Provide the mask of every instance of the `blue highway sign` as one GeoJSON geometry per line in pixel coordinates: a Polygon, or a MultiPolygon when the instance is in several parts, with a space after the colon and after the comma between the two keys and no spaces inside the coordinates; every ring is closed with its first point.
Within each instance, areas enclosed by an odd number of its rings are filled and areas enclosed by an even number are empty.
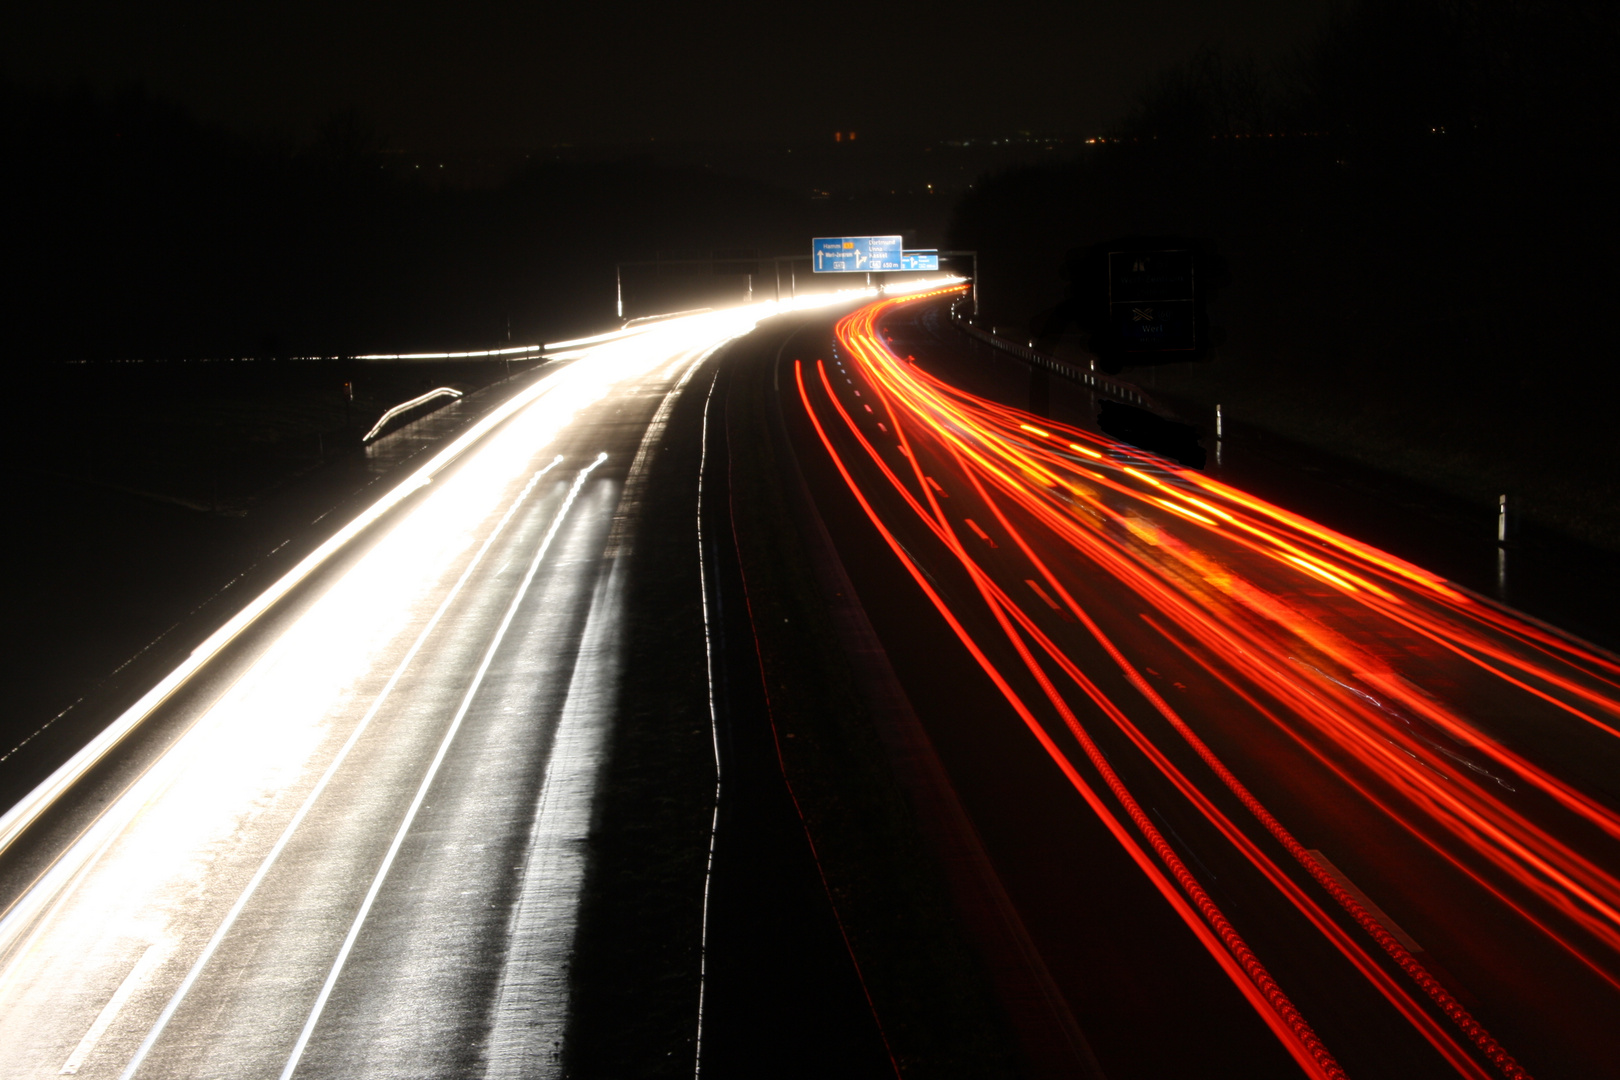
{"type": "Polygon", "coordinates": [[[904,251],[901,258],[901,269],[907,271],[937,271],[939,267],[939,256],[937,250],[931,249],[904,251]]]}
{"type": "Polygon", "coordinates": [[[902,236],[887,236],[816,238],[812,240],[813,270],[818,273],[860,273],[902,270],[902,236]]]}

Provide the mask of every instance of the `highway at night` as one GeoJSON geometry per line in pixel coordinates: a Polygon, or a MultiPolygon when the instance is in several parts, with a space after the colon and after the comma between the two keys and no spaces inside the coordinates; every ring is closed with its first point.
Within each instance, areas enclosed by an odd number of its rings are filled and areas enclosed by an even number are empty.
{"type": "Polygon", "coordinates": [[[270,1076],[363,1074],[383,1061],[416,1075],[480,1075],[533,1076],[555,1069],[567,1014],[567,970],[599,765],[616,706],[625,572],[651,460],[681,392],[716,349],[776,309],[767,306],[655,323],[556,348],[558,359],[250,605],[0,822],[11,892],[0,928],[0,1076],[270,1076]]]}
{"type": "Polygon", "coordinates": [[[1620,659],[1242,489],[1225,473],[1185,468],[1075,424],[1013,407],[1028,369],[1004,357],[1000,376],[948,318],[965,289],[954,283],[763,304],[649,322],[570,344],[230,621],[0,822],[0,1077],[546,1076],[616,1074],[634,1057],[652,1076],[947,1075],[967,1061],[1013,1060],[1005,1076],[1583,1077],[1612,1074],[1620,1047],[1620,659]],[[972,999],[918,971],[969,972],[993,1007],[972,999]],[[672,830],[613,849],[621,820],[672,830]],[[895,883],[939,893],[951,930],[895,883]],[[623,851],[669,859],[641,884],[623,851]],[[960,933],[972,960],[937,943],[960,933]]]}
{"type": "Polygon", "coordinates": [[[16,270],[0,300],[7,391],[0,730],[0,1080],[1620,1080],[1620,368],[1612,339],[1620,280],[1620,0],[1170,0],[894,8],[856,1],[725,9],[587,4],[117,4],[17,4],[0,23],[0,233],[16,270]]]}
{"type": "Polygon", "coordinates": [[[958,390],[944,377],[965,350],[940,313],[949,294],[930,301],[890,298],[842,319],[831,337],[788,342],[778,375],[784,410],[824,516],[891,658],[1030,934],[1107,1075],[1597,1076],[1620,1060],[1620,812],[1620,666],[1614,658],[1385,554],[1217,481],[1103,437],[958,390]]]}

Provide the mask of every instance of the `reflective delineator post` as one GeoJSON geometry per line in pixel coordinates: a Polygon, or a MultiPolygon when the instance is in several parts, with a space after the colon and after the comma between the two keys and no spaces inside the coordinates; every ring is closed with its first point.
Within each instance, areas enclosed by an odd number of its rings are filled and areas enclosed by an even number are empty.
{"type": "Polygon", "coordinates": [[[1510,511],[1509,496],[1503,493],[1498,500],[1497,539],[1497,597],[1504,602],[1508,601],[1508,549],[1515,522],[1510,521],[1510,511]]]}

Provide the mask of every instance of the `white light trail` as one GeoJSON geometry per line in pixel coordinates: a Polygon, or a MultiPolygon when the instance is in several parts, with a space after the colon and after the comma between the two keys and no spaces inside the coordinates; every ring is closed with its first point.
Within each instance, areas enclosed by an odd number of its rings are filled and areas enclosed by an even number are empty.
{"type": "MultiPolygon", "coordinates": [[[[33,821],[183,684],[264,613],[387,513],[424,486],[500,425],[534,402],[581,379],[576,365],[546,376],[498,406],[319,547],[211,635],[185,660],[37,787],[0,817],[0,851],[6,850],[33,821]]],[[[727,340],[748,332],[761,320],[786,311],[803,310],[873,294],[871,290],[858,289],[801,298],[791,302],[767,302],[640,327],[628,334],[621,332],[600,336],[598,348],[590,351],[596,378],[588,380],[598,397],[618,378],[627,377],[639,361],[644,364],[706,342],[727,340]],[[645,340],[645,350],[625,351],[628,339],[645,340]]],[[[0,922],[0,947],[4,946],[9,913],[0,922]]]]}
{"type": "Polygon", "coordinates": [[[281,1074],[281,1080],[289,1080],[295,1072],[347,960],[404,841],[474,700],[510,626],[529,590],[546,554],[579,493],[591,473],[608,458],[601,452],[592,463],[579,472],[534,554],[519,588],[511,601],[455,714],[429,766],[359,909],[281,1074]]]}
{"type": "Polygon", "coordinates": [[[497,539],[541,479],[564,460],[560,454],[533,475],[461,574],[350,735],[286,826],[250,881],[195,961],[121,1075],[126,1080],[134,1076],[180,1005],[290,840],[390,695],[402,676],[497,539]]]}
{"type": "Polygon", "coordinates": [[[230,677],[197,703],[189,728],[89,819],[83,831],[0,919],[0,1076],[58,1072],[70,1060],[82,1075],[134,1074],[148,1059],[249,901],[296,831],[308,830],[327,783],[431,632],[443,635],[455,616],[445,612],[497,533],[513,530],[511,511],[574,419],[620,387],[662,371],[672,357],[702,356],[775,314],[871,295],[862,290],[675,318],[605,337],[574,362],[540,377],[475,423],[249,603],[47,780],[0,818],[2,851],[182,688],[208,689],[195,678],[232,646],[230,677]]]}

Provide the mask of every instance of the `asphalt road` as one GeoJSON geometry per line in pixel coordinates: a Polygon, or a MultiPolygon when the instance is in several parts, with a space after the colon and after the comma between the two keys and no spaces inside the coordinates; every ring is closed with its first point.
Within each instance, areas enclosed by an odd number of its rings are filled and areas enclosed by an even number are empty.
{"type": "Polygon", "coordinates": [[[892,663],[1038,954],[1107,1075],[1592,1076],[1612,1074],[1620,1048],[1620,671],[1614,658],[1358,542],[1111,440],[953,389],[969,361],[938,300],[892,302],[787,342],[775,373],[781,409],[819,511],[892,663]]]}
{"type": "Polygon", "coordinates": [[[616,713],[626,575],[650,462],[681,391],[717,346],[751,328],[759,313],[683,319],[578,350],[573,363],[542,375],[383,504],[220,633],[46,785],[0,819],[7,904],[0,926],[0,1076],[550,1075],[560,1070],[573,944],[598,777],[616,713]]]}
{"type": "Polygon", "coordinates": [[[912,941],[909,913],[859,896],[897,821],[862,820],[878,774],[853,757],[840,672],[816,671],[788,591],[818,579],[869,713],[908,790],[1035,1075],[1599,1076],[1620,1058],[1620,662],[1288,511],[1102,438],[966,392],[977,362],[942,317],[945,295],[778,322],[717,357],[762,314],[700,316],[585,348],[518,394],[229,624],[57,775],[0,820],[0,1076],[563,1075],[580,1032],[593,1061],[652,1075],[689,1074],[705,1001],[704,1075],[889,1075],[909,1060],[950,1076],[949,1036],[892,1006],[902,996],[943,1011],[970,961],[949,959],[937,986],[910,985],[883,943],[912,941]],[[685,905],[667,925],[619,893],[588,906],[592,852],[627,880],[674,842],[689,849],[650,893],[685,905]],[[796,525],[738,503],[792,490],[808,500],[796,525]],[[790,455],[762,472],[758,392],[790,455]],[[803,548],[819,566],[797,586],[778,552],[803,548]],[[710,748],[724,780],[709,850],[710,748]],[[644,791],[604,802],[607,782],[644,791]]]}

